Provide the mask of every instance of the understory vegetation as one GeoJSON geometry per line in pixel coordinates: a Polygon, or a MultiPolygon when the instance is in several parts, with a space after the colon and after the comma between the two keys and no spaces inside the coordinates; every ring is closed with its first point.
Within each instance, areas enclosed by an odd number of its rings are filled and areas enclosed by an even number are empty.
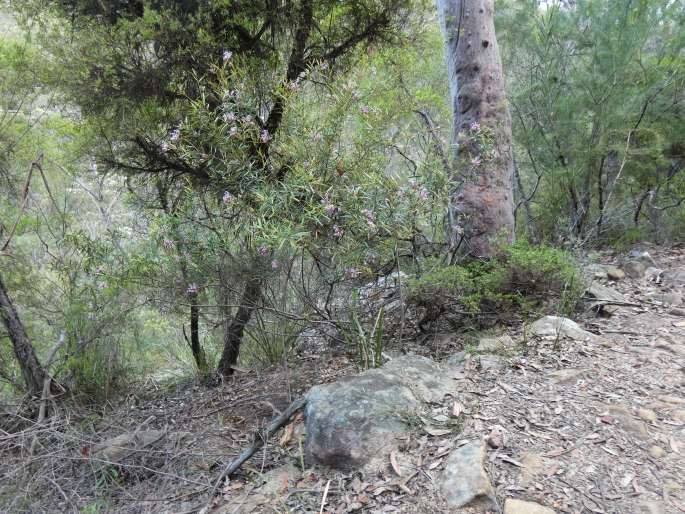
{"type": "Polygon", "coordinates": [[[57,397],[103,402],[151,380],[159,383],[196,377],[206,385],[217,384],[242,367],[265,367],[294,361],[306,331],[316,327],[333,344],[345,344],[365,368],[381,362],[385,319],[400,316],[373,299],[373,284],[396,282],[400,302],[417,307],[418,319],[401,321],[418,335],[447,319],[454,330],[486,327],[532,313],[572,313],[584,288],[577,257],[591,248],[629,248],[637,241],[668,242],[685,237],[684,12],[682,1],[498,1],[495,16],[513,135],[515,234],[498,242],[492,259],[469,259],[454,251],[447,206],[461,161],[454,158],[454,144],[469,148],[469,172],[477,172],[498,156],[493,129],[475,122],[453,134],[442,32],[434,5],[421,0],[331,1],[265,2],[105,2],[35,0],[3,3],[0,52],[0,286],[36,358],[32,373],[22,367],[13,324],[0,327],[0,393],[9,413],[41,396],[46,375],[57,397]]]}

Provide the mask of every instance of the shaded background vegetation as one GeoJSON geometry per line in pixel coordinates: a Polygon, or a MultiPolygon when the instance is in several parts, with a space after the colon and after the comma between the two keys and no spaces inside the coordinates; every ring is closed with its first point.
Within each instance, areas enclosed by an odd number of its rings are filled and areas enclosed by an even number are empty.
{"type": "MultiPolygon", "coordinates": [[[[13,28],[0,38],[0,263],[0,274],[41,360],[64,332],[65,338],[51,372],[66,391],[94,399],[105,399],[137,381],[196,373],[207,382],[230,375],[234,366],[266,365],[286,359],[299,334],[310,326],[349,327],[349,312],[360,307],[351,291],[392,272],[408,273],[419,304],[438,295],[477,314],[483,308],[500,311],[516,298],[554,293],[565,310],[573,271],[566,267],[567,257],[539,245],[557,245],[570,252],[610,245],[626,248],[638,241],[670,242],[682,238],[685,219],[683,1],[622,0],[559,2],[504,0],[497,3],[497,30],[504,63],[515,145],[518,237],[535,243],[504,252],[500,260],[482,267],[444,268],[447,179],[451,166],[449,110],[442,37],[432,4],[408,1],[194,2],[33,2],[6,3],[2,25],[13,28]],[[548,285],[544,291],[524,285],[531,280],[548,285]]],[[[0,388],[7,399],[26,391],[7,334],[0,331],[0,388]]]]}

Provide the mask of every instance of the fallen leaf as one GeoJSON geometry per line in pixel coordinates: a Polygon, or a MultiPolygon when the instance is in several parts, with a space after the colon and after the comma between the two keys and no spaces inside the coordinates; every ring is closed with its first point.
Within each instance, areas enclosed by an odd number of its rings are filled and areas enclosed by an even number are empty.
{"type": "Polygon", "coordinates": [[[428,467],[429,470],[432,470],[439,466],[443,461],[445,459],[440,458],[440,459],[433,461],[428,467]]]}
{"type": "Polygon", "coordinates": [[[547,477],[550,477],[556,474],[560,467],[557,463],[554,463],[547,469],[545,473],[547,477]]]}
{"type": "Polygon", "coordinates": [[[627,473],[623,478],[620,483],[621,487],[624,488],[628,487],[630,484],[634,479],[636,475],[632,473],[627,473]]]}
{"type": "Polygon", "coordinates": [[[294,431],[294,423],[289,423],[291,424],[287,425],[279,441],[279,446],[284,447],[291,441],[294,431]]]}
{"type": "Polygon", "coordinates": [[[462,413],[464,410],[464,408],[462,404],[455,400],[452,407],[452,416],[455,417],[459,417],[462,413]]]}
{"type": "Polygon", "coordinates": [[[502,454],[498,454],[498,458],[503,461],[516,466],[519,467],[524,467],[524,465],[520,462],[506,455],[502,454]]]}
{"type": "Polygon", "coordinates": [[[231,482],[222,489],[223,492],[227,492],[241,489],[243,488],[245,484],[241,482],[231,482]]]}
{"type": "Polygon", "coordinates": [[[566,449],[561,447],[558,447],[544,454],[543,453],[543,457],[552,458],[554,458],[570,451],[566,449]]]}
{"type": "Polygon", "coordinates": [[[424,425],[424,429],[429,435],[436,436],[441,436],[446,435],[451,433],[451,430],[439,428],[431,425],[426,425],[425,427],[424,425]]]}
{"type": "Polygon", "coordinates": [[[402,473],[396,458],[396,451],[392,450],[390,454],[390,462],[393,469],[396,474],[401,477],[402,473]]]}
{"type": "Polygon", "coordinates": [[[613,416],[609,415],[605,415],[600,417],[600,421],[606,424],[614,424],[615,420],[615,419],[613,416]]]}
{"type": "Polygon", "coordinates": [[[680,454],[680,446],[678,442],[673,438],[675,437],[670,437],[669,442],[669,444],[673,452],[680,454]]]}

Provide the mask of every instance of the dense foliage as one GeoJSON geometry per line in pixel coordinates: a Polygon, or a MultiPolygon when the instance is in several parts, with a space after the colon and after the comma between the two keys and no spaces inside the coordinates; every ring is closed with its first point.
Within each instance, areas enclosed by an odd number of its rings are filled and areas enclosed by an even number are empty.
{"type": "MultiPolygon", "coordinates": [[[[51,372],[67,390],[103,398],[131,380],[194,370],[207,380],[229,375],[236,364],[266,365],[287,357],[299,334],[316,320],[336,325],[376,338],[377,310],[366,320],[349,314],[358,287],[398,270],[412,274],[408,292],[417,305],[447,306],[461,324],[484,325],[507,310],[527,308],[569,311],[581,286],[572,260],[561,250],[520,242],[489,262],[446,264],[446,200],[452,168],[448,90],[445,77],[442,36],[432,4],[411,0],[146,2],[33,0],[13,3],[3,22],[14,28],[0,39],[0,192],[5,200],[0,205],[0,275],[41,362],[65,333],[51,372]]],[[[683,100],[683,2],[642,0],[554,2],[501,0],[497,6],[497,30],[504,61],[516,159],[517,231],[521,239],[576,248],[682,237],[685,207],[683,100]]],[[[8,335],[0,332],[0,376],[4,392],[25,390],[8,335]]],[[[488,156],[489,131],[475,127],[459,136],[488,156]]]]}

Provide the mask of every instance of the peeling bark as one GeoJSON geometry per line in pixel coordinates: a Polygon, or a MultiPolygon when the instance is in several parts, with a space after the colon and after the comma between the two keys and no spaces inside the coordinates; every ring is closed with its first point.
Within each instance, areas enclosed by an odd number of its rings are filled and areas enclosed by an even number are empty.
{"type": "Polygon", "coordinates": [[[448,212],[450,245],[452,252],[459,251],[474,258],[490,258],[493,252],[492,238],[502,235],[511,242],[514,237],[514,214],[513,181],[514,167],[510,115],[505,95],[501,59],[494,29],[494,0],[438,0],[438,7],[446,39],[448,73],[454,121],[453,139],[456,163],[451,177],[448,212]],[[478,144],[477,140],[485,140],[487,144],[478,144]]]}

